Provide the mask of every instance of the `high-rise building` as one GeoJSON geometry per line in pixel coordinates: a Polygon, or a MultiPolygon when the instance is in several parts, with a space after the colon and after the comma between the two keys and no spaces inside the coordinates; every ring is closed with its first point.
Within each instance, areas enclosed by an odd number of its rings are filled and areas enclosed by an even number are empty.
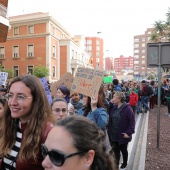
{"type": "Polygon", "coordinates": [[[93,65],[93,67],[99,69],[103,69],[103,39],[96,37],[86,37],[86,48],[89,53],[91,56],[91,61],[90,61],[93,65]]]}
{"type": "Polygon", "coordinates": [[[114,63],[114,61],[112,57],[106,57],[105,60],[105,71],[113,71],[114,67],[113,69],[114,63]]]}
{"type": "Polygon", "coordinates": [[[146,78],[147,78],[147,77],[151,72],[155,72],[156,73],[157,68],[147,68],[147,43],[150,43],[150,39],[153,29],[154,28],[148,28],[145,32],[144,34],[140,35],[138,35],[134,36],[134,77],[137,77],[141,79],[146,78]]]}
{"type": "Polygon", "coordinates": [[[122,74],[124,72],[132,72],[133,70],[133,68],[134,58],[130,56],[128,57],[126,57],[122,55],[118,58],[115,58],[114,61],[114,69],[117,74],[122,74]]]}

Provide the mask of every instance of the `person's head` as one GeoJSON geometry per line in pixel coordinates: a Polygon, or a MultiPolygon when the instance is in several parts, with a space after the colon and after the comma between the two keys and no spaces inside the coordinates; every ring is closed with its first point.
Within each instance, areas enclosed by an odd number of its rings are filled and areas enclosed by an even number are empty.
{"type": "Polygon", "coordinates": [[[119,84],[119,80],[117,79],[113,79],[112,83],[113,83],[114,86],[117,86],[119,84]]]}
{"type": "Polygon", "coordinates": [[[135,84],[131,84],[131,91],[134,92],[135,86],[135,84]]]}
{"type": "Polygon", "coordinates": [[[151,86],[154,86],[155,82],[153,79],[150,83],[151,86]]]}
{"type": "Polygon", "coordinates": [[[6,99],[0,98],[0,120],[4,114],[4,110],[5,111],[4,109],[6,104],[6,99]]]}
{"type": "Polygon", "coordinates": [[[97,126],[87,118],[80,116],[71,116],[57,122],[56,126],[50,131],[45,142],[42,146],[42,153],[44,156],[44,161],[42,162],[42,166],[47,169],[52,170],[84,170],[82,169],[91,170],[97,169],[100,170],[113,170],[114,164],[113,157],[107,154],[104,147],[102,138],[101,137],[97,126]],[[64,160],[64,156],[66,157],[64,160]]]}
{"type": "Polygon", "coordinates": [[[59,98],[64,98],[67,102],[68,103],[69,103],[70,95],[70,91],[67,87],[63,86],[61,86],[58,88],[57,89],[56,97],[59,98]]]}
{"type": "Polygon", "coordinates": [[[78,103],[76,102],[80,101],[81,96],[82,95],[76,92],[74,92],[71,96],[72,101],[75,103],[78,103]]]}
{"type": "Polygon", "coordinates": [[[117,104],[122,103],[124,103],[126,99],[125,94],[125,93],[117,91],[116,90],[113,96],[113,103],[117,104]]]}
{"type": "Polygon", "coordinates": [[[42,139],[42,134],[47,123],[47,121],[52,122],[53,120],[49,103],[48,102],[46,94],[40,79],[32,75],[27,75],[25,76],[20,76],[15,78],[10,84],[7,91],[8,105],[4,115],[2,119],[2,140],[0,146],[0,156],[7,154],[12,147],[16,140],[17,127],[20,121],[27,124],[24,134],[23,139],[24,141],[20,148],[19,157],[22,160],[26,160],[32,158],[37,159],[36,155],[38,154],[39,150],[39,144],[42,139]]]}
{"type": "Polygon", "coordinates": [[[54,99],[51,105],[52,114],[54,118],[55,122],[57,122],[59,120],[64,118],[68,116],[68,104],[65,99],[61,98],[56,98],[58,99],[54,99]]]}

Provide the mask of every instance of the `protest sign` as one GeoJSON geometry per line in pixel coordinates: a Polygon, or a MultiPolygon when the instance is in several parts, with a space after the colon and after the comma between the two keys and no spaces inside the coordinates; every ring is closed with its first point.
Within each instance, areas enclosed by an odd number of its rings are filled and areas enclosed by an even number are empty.
{"type": "Polygon", "coordinates": [[[50,104],[52,103],[52,99],[50,90],[47,82],[45,77],[41,78],[40,79],[43,85],[47,98],[50,104]]]}
{"type": "Polygon", "coordinates": [[[90,97],[93,96],[98,96],[98,92],[100,87],[103,80],[104,72],[101,70],[92,69],[79,67],[77,70],[74,80],[72,85],[71,90],[85,95],[90,97]]]}
{"type": "Polygon", "coordinates": [[[8,73],[6,72],[0,72],[0,85],[4,85],[5,86],[6,85],[6,81],[8,76],[8,73]]]}
{"type": "Polygon", "coordinates": [[[52,95],[54,98],[57,92],[57,88],[60,86],[64,86],[68,88],[69,89],[70,89],[73,81],[73,77],[71,73],[68,72],[66,73],[56,82],[52,83],[50,88],[51,90],[52,95]]]}

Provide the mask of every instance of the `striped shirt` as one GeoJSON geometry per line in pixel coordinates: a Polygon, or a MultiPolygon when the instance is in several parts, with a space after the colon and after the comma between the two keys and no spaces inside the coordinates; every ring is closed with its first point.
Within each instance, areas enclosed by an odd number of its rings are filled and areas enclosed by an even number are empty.
{"type": "Polygon", "coordinates": [[[4,166],[6,170],[15,170],[16,168],[16,161],[18,157],[18,155],[21,145],[22,134],[21,131],[21,123],[19,120],[19,126],[18,124],[17,132],[16,141],[13,147],[12,148],[11,152],[6,156],[4,156],[3,161],[3,166],[4,166]]]}

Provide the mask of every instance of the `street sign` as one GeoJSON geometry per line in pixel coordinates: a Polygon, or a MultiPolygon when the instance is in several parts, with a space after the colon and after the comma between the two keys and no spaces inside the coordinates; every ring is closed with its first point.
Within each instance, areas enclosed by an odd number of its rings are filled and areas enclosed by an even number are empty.
{"type": "MultiPolygon", "coordinates": [[[[159,61],[158,61],[159,59],[159,43],[148,43],[147,46],[147,67],[158,67],[159,61]]],[[[160,43],[161,45],[160,59],[160,63],[161,67],[170,67],[170,42],[162,42],[164,43],[160,43]]]]}

